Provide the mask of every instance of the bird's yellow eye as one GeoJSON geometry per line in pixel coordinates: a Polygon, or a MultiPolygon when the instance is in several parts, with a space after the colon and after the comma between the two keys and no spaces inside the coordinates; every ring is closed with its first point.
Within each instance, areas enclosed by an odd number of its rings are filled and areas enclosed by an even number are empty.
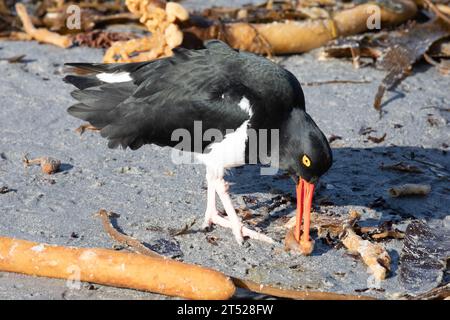
{"type": "Polygon", "coordinates": [[[311,162],[310,158],[306,155],[303,155],[302,160],[302,162],[305,167],[309,167],[311,166],[311,162]]]}

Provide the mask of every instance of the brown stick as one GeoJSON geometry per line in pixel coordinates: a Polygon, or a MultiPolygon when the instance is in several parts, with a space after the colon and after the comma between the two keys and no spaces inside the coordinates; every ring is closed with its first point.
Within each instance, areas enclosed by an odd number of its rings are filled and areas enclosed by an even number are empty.
{"type": "Polygon", "coordinates": [[[140,254],[145,255],[156,258],[165,258],[165,257],[151,250],[145,246],[138,240],[132,237],[125,234],[121,233],[112,225],[111,218],[117,217],[118,215],[114,213],[102,209],[96,214],[102,221],[103,227],[109,236],[114,240],[124,245],[129,248],[133,251],[140,254]]]}
{"type": "Polygon", "coordinates": [[[51,44],[64,48],[66,48],[72,45],[72,41],[70,37],[61,35],[57,33],[51,32],[49,30],[42,28],[36,29],[31,21],[31,19],[27,12],[26,7],[21,3],[16,3],[15,7],[18,15],[23,25],[24,30],[28,34],[34,39],[40,42],[51,44]]]}
{"type": "Polygon", "coordinates": [[[242,288],[258,293],[270,295],[283,298],[288,298],[302,300],[377,300],[374,298],[369,296],[357,295],[350,295],[327,292],[311,291],[307,291],[293,290],[264,285],[248,280],[241,279],[231,277],[232,280],[236,286],[242,288]]]}

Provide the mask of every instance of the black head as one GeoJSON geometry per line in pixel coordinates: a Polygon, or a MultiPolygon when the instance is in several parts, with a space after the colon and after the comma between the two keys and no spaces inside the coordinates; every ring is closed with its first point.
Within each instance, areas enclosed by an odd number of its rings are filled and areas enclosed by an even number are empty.
{"type": "Polygon", "coordinates": [[[280,132],[280,168],[287,170],[290,173],[302,178],[308,182],[313,183],[331,167],[332,163],[332,153],[328,142],[325,136],[312,119],[305,111],[299,108],[295,108],[291,113],[289,118],[286,121],[280,132]]]}

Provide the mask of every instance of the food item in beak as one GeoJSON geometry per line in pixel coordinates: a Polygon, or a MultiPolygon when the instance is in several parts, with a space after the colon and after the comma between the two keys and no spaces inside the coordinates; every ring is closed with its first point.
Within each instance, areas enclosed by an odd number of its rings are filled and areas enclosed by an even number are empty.
{"type": "Polygon", "coordinates": [[[286,247],[289,249],[293,249],[299,251],[305,255],[309,255],[313,251],[314,245],[314,241],[311,240],[309,235],[310,229],[311,213],[311,209],[314,190],[314,184],[308,182],[300,177],[297,187],[297,207],[296,224],[294,230],[288,231],[285,240],[286,247]],[[303,233],[301,229],[303,219],[303,233]]]}

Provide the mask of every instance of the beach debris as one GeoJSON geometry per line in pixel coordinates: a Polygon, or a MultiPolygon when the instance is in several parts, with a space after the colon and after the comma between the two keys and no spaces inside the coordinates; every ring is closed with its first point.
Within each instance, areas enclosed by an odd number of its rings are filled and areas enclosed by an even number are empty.
{"type": "Polygon", "coordinates": [[[146,244],[132,237],[125,234],[116,228],[117,223],[116,219],[120,216],[118,214],[101,209],[96,215],[100,217],[104,228],[108,235],[121,245],[137,253],[144,254],[154,257],[179,257],[183,255],[178,242],[172,236],[163,238],[159,237],[146,244]]]}
{"type": "Polygon", "coordinates": [[[404,185],[395,186],[388,189],[388,192],[391,197],[395,197],[416,196],[425,196],[429,194],[431,190],[431,186],[430,185],[422,184],[402,184],[404,185]]]}
{"type": "Polygon", "coordinates": [[[433,58],[450,58],[450,40],[445,38],[435,42],[430,48],[427,53],[427,55],[433,58]]]}
{"type": "Polygon", "coordinates": [[[96,48],[109,48],[114,42],[121,41],[127,41],[137,37],[133,33],[121,32],[112,32],[101,30],[94,30],[88,32],[80,33],[76,34],[73,38],[73,43],[79,46],[86,46],[96,48]]]}
{"type": "Polygon", "coordinates": [[[441,5],[435,5],[432,1],[428,0],[423,0],[427,5],[436,15],[438,17],[442,20],[449,25],[450,25],[450,7],[443,4],[441,5]]]}
{"type": "Polygon", "coordinates": [[[149,248],[153,251],[166,257],[175,258],[179,258],[183,256],[183,253],[180,247],[180,245],[178,241],[172,237],[163,237],[161,238],[155,239],[150,242],[147,244],[149,248]]]}
{"type": "Polygon", "coordinates": [[[391,259],[388,253],[384,247],[379,244],[375,244],[367,240],[363,239],[352,230],[353,229],[346,226],[345,233],[341,239],[343,244],[351,253],[355,253],[359,254],[364,263],[368,266],[368,270],[371,272],[375,279],[380,280],[384,280],[390,270],[391,259]]]}
{"type": "MultiPolygon", "coordinates": [[[[396,30],[389,32],[385,31],[341,38],[333,41],[326,45],[319,58],[324,59],[330,57],[351,57],[355,60],[355,51],[358,57],[367,57],[376,61],[376,67],[386,71],[387,73],[378,88],[374,101],[374,108],[381,113],[382,99],[385,91],[393,89],[406,77],[411,73],[413,64],[422,58],[434,43],[449,36],[450,34],[450,26],[439,19],[435,18],[427,22],[419,24],[414,22],[408,23],[404,26],[396,30]]],[[[447,62],[443,62],[445,68],[447,62]]]]}
{"type": "Polygon", "coordinates": [[[96,214],[101,220],[104,229],[111,238],[120,244],[128,248],[137,253],[152,257],[163,258],[165,257],[148,248],[144,244],[138,240],[119,231],[113,225],[112,221],[121,216],[118,214],[101,209],[96,214]]]}
{"type": "Polygon", "coordinates": [[[235,287],[230,278],[219,272],[211,269],[166,258],[152,257],[145,255],[100,248],[84,248],[60,246],[4,237],[0,237],[0,271],[7,272],[13,272],[36,276],[65,279],[76,279],[80,281],[152,292],[189,299],[229,299],[235,293],[235,287]]]}
{"type": "Polygon", "coordinates": [[[262,284],[249,280],[231,277],[231,278],[235,285],[237,287],[249,290],[258,293],[281,298],[286,298],[300,300],[377,300],[374,298],[369,296],[361,295],[356,295],[342,294],[329,292],[325,292],[306,290],[296,290],[288,289],[278,286],[262,284]]]}
{"type": "Polygon", "coordinates": [[[371,127],[361,127],[359,131],[357,132],[361,135],[366,135],[377,131],[371,127]]]}
{"type": "Polygon", "coordinates": [[[392,221],[386,221],[375,227],[359,227],[357,233],[364,236],[368,236],[372,239],[378,241],[388,239],[404,239],[405,233],[393,227],[392,221]]]}
{"type": "Polygon", "coordinates": [[[391,164],[381,164],[380,167],[381,170],[389,170],[402,172],[411,173],[423,173],[423,172],[419,167],[409,164],[402,162],[397,162],[399,163],[391,164]]]}
{"type": "Polygon", "coordinates": [[[382,98],[386,90],[393,89],[407,76],[411,73],[412,65],[423,56],[434,42],[450,35],[450,27],[441,22],[438,18],[429,22],[422,24],[411,23],[407,28],[395,33],[393,32],[389,33],[389,37],[386,43],[387,46],[382,55],[377,61],[377,65],[383,69],[387,70],[387,74],[382,81],[375,96],[374,104],[374,108],[381,112],[381,106],[382,98]]]}
{"type": "Polygon", "coordinates": [[[385,132],[381,137],[377,137],[369,135],[367,138],[369,140],[374,143],[380,143],[384,141],[387,135],[385,132]]]}
{"type": "Polygon", "coordinates": [[[56,173],[60,170],[61,162],[60,160],[50,157],[43,157],[32,159],[27,159],[29,158],[25,155],[22,160],[23,163],[25,167],[27,167],[33,165],[40,165],[42,172],[50,175],[56,173]]]}
{"type": "Polygon", "coordinates": [[[243,221],[245,221],[253,219],[255,216],[249,209],[245,207],[243,208],[240,207],[235,209],[237,214],[240,216],[243,221]]]}
{"type": "Polygon", "coordinates": [[[270,200],[270,204],[267,205],[265,210],[270,213],[271,212],[281,207],[288,206],[297,201],[295,197],[288,193],[283,193],[278,195],[277,195],[270,200]]]}
{"type": "Polygon", "coordinates": [[[189,233],[189,232],[191,229],[195,224],[197,220],[195,218],[189,223],[185,224],[185,225],[183,228],[175,230],[170,230],[169,232],[171,236],[177,236],[189,233]]]}
{"type": "MultiPolygon", "coordinates": [[[[357,254],[368,267],[368,269],[377,280],[384,280],[390,270],[391,259],[387,251],[382,245],[371,242],[362,238],[361,231],[371,232],[375,229],[362,229],[356,224],[360,217],[360,213],[355,210],[351,210],[347,216],[328,216],[315,213],[312,214],[311,228],[316,229],[318,233],[319,238],[329,239],[336,242],[337,241],[343,244],[351,254],[357,254]]],[[[285,228],[291,228],[295,223],[295,217],[285,224],[285,228]]],[[[387,235],[380,235],[377,240],[389,236],[389,230],[387,235]]],[[[288,237],[287,235],[285,244],[289,246],[288,237]]],[[[399,234],[392,233],[390,235],[397,236],[399,234]]],[[[292,245],[294,249],[299,246],[292,245]]],[[[291,250],[290,246],[286,248],[291,250]]]]}
{"type": "MultiPolygon", "coordinates": [[[[334,39],[367,31],[367,22],[375,6],[380,13],[381,25],[386,26],[397,25],[414,17],[417,11],[414,1],[402,0],[394,2],[387,1],[355,5],[338,11],[334,11],[329,14],[316,14],[312,16],[304,13],[308,10],[298,12],[295,16],[290,15],[291,20],[282,14],[268,13],[269,19],[258,20],[262,15],[256,15],[257,19],[252,19],[251,8],[245,7],[237,11],[235,16],[230,16],[230,12],[225,10],[223,16],[219,14],[210,16],[204,14],[207,21],[202,21],[202,26],[196,25],[182,29],[186,33],[191,33],[201,40],[218,39],[226,42],[234,48],[267,55],[278,54],[288,54],[305,52],[321,46],[334,39]]],[[[284,2],[279,10],[285,11],[290,2],[284,2]]],[[[274,7],[267,9],[267,5],[265,10],[273,11],[274,7]]],[[[261,6],[255,10],[262,11],[261,6]]],[[[293,12],[294,8],[287,12],[293,12]]],[[[269,0],[268,4],[274,2],[269,0]]],[[[220,13],[216,8],[215,12],[220,13]]]]}
{"type": "Polygon", "coordinates": [[[328,142],[331,143],[332,143],[337,140],[342,140],[342,137],[340,136],[338,136],[334,134],[333,134],[328,138],[328,142]]]}
{"type": "Polygon", "coordinates": [[[118,62],[131,62],[151,60],[161,57],[172,55],[172,49],[180,45],[183,40],[183,34],[178,24],[180,22],[186,21],[189,17],[189,12],[179,4],[174,2],[167,2],[160,0],[126,0],[126,4],[129,10],[138,17],[140,22],[145,25],[151,35],[142,38],[115,42],[106,52],[103,60],[107,63],[118,62]]]}
{"type": "MultiPolygon", "coordinates": [[[[375,298],[369,296],[359,295],[350,295],[327,292],[322,292],[307,290],[306,291],[286,289],[279,286],[273,286],[265,284],[260,284],[249,280],[232,277],[230,278],[234,285],[231,289],[228,282],[224,282],[226,292],[222,293],[228,298],[232,295],[231,290],[234,289],[234,286],[254,292],[277,297],[304,300],[327,300],[331,299],[336,300],[374,300],[375,298]]],[[[116,230],[112,224],[110,219],[118,217],[118,215],[102,209],[96,214],[101,217],[104,227],[108,234],[116,241],[123,245],[123,247],[141,254],[150,256],[153,259],[160,259],[164,261],[172,261],[172,260],[160,255],[143,245],[139,240],[125,235],[116,230]]],[[[207,242],[213,245],[218,245],[219,238],[208,234],[206,237],[207,242]]],[[[208,277],[205,281],[210,281],[208,277]]],[[[203,287],[205,282],[202,282],[203,287]]],[[[164,294],[168,293],[162,292],[164,294]]]]}
{"type": "Polygon", "coordinates": [[[40,42],[51,44],[64,48],[69,48],[72,44],[72,39],[68,36],[59,34],[55,32],[52,32],[47,29],[43,28],[35,28],[24,4],[20,3],[16,3],[15,7],[18,15],[23,25],[24,31],[34,39],[40,42]]]}
{"type": "MultiPolygon", "coordinates": [[[[33,19],[28,15],[23,4],[19,4],[17,12],[23,23],[26,35],[42,42],[68,47],[74,44],[98,47],[109,47],[104,57],[104,62],[122,62],[145,61],[172,55],[174,48],[182,45],[188,47],[202,47],[202,41],[212,39],[221,39],[234,48],[267,55],[297,53],[304,52],[322,46],[330,40],[363,32],[368,30],[367,22],[374,10],[379,11],[382,28],[400,24],[414,17],[417,12],[417,7],[413,0],[387,0],[364,4],[356,3],[325,2],[319,7],[315,4],[302,1],[268,1],[262,4],[244,6],[236,8],[210,8],[192,15],[179,3],[160,0],[125,0],[126,8],[121,2],[95,1],[82,1],[78,3],[81,13],[80,27],[70,30],[66,23],[69,17],[68,9],[71,3],[66,1],[50,2],[45,1],[35,10],[33,19]],[[134,34],[108,32],[99,29],[113,23],[129,23],[137,21],[141,22],[149,33],[141,37],[134,34]],[[32,25],[31,20],[43,27],[37,29],[32,25]]],[[[8,30],[9,38],[26,38],[15,30],[8,30]]],[[[9,19],[15,19],[11,12],[7,10],[9,19]]]]}
{"type": "Polygon", "coordinates": [[[0,189],[0,194],[4,194],[14,191],[12,190],[7,186],[1,186],[0,189]]]}
{"type": "Polygon", "coordinates": [[[440,62],[435,61],[432,57],[427,54],[424,54],[424,59],[430,64],[436,67],[441,74],[444,75],[449,75],[450,73],[450,62],[447,60],[442,59],[440,62]]]}
{"type": "Polygon", "coordinates": [[[0,58],[0,60],[5,60],[9,63],[22,63],[26,55],[24,54],[19,54],[21,55],[16,55],[11,57],[5,58],[0,58]]]}
{"type": "Polygon", "coordinates": [[[301,85],[308,86],[315,86],[331,84],[363,84],[370,83],[370,81],[366,80],[351,80],[337,79],[335,80],[320,81],[312,82],[302,82],[301,85]]]}
{"type": "Polygon", "coordinates": [[[430,291],[416,295],[406,295],[406,297],[410,300],[449,300],[450,294],[450,283],[438,287],[430,290],[430,291]]]}
{"type": "Polygon", "coordinates": [[[79,134],[80,135],[82,135],[85,131],[89,131],[98,132],[101,130],[97,128],[88,123],[86,123],[79,126],[79,127],[75,129],[75,132],[79,134]]]}
{"type": "MultiPolygon", "coordinates": [[[[450,234],[447,227],[439,226],[432,226],[422,221],[414,220],[407,227],[405,234],[402,251],[400,255],[399,279],[403,287],[408,293],[416,295],[424,293],[435,288],[441,284],[444,272],[447,267],[447,261],[450,257],[450,234]]],[[[449,290],[447,284],[447,297],[449,290]]]]}
{"type": "Polygon", "coordinates": [[[218,246],[218,242],[219,238],[215,236],[209,235],[207,235],[206,238],[207,242],[215,246],[218,246]]]}

